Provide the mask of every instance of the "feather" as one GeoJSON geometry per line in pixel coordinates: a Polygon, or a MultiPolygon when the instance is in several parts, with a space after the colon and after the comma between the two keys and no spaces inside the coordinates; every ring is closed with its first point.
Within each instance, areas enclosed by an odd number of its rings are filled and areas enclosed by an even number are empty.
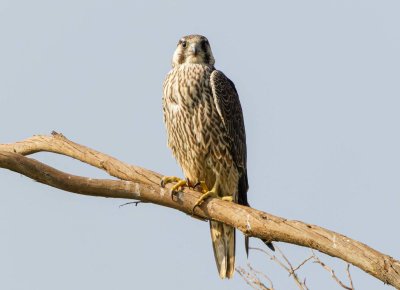
{"type": "Polygon", "coordinates": [[[220,71],[214,70],[211,75],[210,80],[215,105],[220,116],[221,120],[225,127],[227,134],[230,152],[239,172],[240,176],[238,187],[238,203],[244,205],[248,205],[247,198],[248,185],[247,174],[247,159],[246,138],[244,122],[242,110],[238,94],[233,82],[220,71]]]}
{"type": "Polygon", "coordinates": [[[210,230],[215,259],[220,278],[222,279],[227,278],[232,278],[233,274],[235,270],[235,228],[216,221],[210,221],[210,230]]]}

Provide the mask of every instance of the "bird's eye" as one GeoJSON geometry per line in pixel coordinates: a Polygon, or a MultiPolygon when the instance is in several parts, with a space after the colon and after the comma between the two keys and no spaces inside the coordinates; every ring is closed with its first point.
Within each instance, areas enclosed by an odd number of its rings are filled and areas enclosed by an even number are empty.
{"type": "Polygon", "coordinates": [[[202,42],[201,40],[201,46],[204,51],[208,50],[207,49],[208,41],[207,40],[203,40],[202,42]]]}
{"type": "Polygon", "coordinates": [[[187,42],[186,41],[182,41],[181,44],[183,48],[186,48],[187,44],[187,42]]]}

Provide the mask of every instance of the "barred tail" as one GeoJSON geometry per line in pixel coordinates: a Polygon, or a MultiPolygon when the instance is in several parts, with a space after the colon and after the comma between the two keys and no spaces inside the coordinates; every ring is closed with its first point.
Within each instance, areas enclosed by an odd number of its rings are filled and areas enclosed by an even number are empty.
{"type": "Polygon", "coordinates": [[[235,228],[216,221],[210,221],[210,228],[211,236],[215,259],[217,266],[220,278],[222,279],[227,278],[232,278],[233,274],[235,270],[235,228]]]}

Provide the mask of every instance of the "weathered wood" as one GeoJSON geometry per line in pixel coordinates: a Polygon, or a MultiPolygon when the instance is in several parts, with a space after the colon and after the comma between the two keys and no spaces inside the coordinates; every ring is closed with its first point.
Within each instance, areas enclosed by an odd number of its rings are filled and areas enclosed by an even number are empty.
{"type": "MultiPolygon", "coordinates": [[[[113,198],[135,199],[176,209],[188,214],[192,214],[192,208],[201,194],[193,190],[186,189],[177,195],[176,199],[172,199],[169,191],[170,185],[165,188],[160,187],[160,181],[161,175],[149,170],[127,164],[107,155],[71,141],[60,134],[54,132],[52,136],[35,136],[21,142],[0,145],[0,167],[20,173],[39,182],[64,190],[80,194],[113,198]],[[24,156],[42,151],[51,152],[71,157],[106,171],[111,175],[122,180],[93,179],[73,175],[60,171],[38,161],[24,156]]],[[[367,246],[367,245],[321,227],[293,220],[288,220],[258,210],[217,199],[209,199],[201,206],[195,209],[196,216],[206,219],[211,219],[223,222],[237,228],[247,235],[271,241],[285,242],[311,248],[331,256],[339,258],[354,265],[380,280],[395,287],[400,290],[400,262],[367,246]]]]}

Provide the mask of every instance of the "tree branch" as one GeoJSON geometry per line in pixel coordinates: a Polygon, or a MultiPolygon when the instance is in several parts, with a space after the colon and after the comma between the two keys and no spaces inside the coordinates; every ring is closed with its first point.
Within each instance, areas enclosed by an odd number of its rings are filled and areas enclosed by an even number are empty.
{"type": "Polygon", "coordinates": [[[350,287],[345,285],[336,275],[334,270],[319,259],[319,258],[313,251],[313,256],[314,263],[321,265],[321,267],[328,271],[331,275],[331,276],[334,280],[337,283],[343,288],[349,290],[354,290],[354,289],[351,277],[349,270],[349,265],[348,263],[347,270],[348,277],[351,283],[351,285],[350,287]]]}
{"type": "MultiPolygon", "coordinates": [[[[188,214],[192,214],[192,209],[201,193],[187,189],[177,195],[177,199],[173,201],[169,191],[170,187],[160,188],[160,181],[161,175],[150,170],[127,164],[107,155],[66,139],[63,135],[53,132],[52,136],[35,136],[26,140],[12,144],[0,144],[0,167],[18,172],[42,183],[64,190],[80,194],[104,197],[134,199],[174,208],[188,214]],[[71,157],[98,168],[122,180],[93,179],[73,175],[60,171],[31,158],[24,156],[43,151],[56,153],[71,157]]],[[[331,256],[339,258],[359,268],[380,280],[395,287],[400,289],[400,262],[371,248],[364,244],[318,226],[293,220],[289,220],[247,207],[217,199],[209,199],[201,206],[195,209],[195,214],[199,217],[223,222],[237,228],[246,235],[266,240],[290,243],[314,249],[331,256]]]]}

